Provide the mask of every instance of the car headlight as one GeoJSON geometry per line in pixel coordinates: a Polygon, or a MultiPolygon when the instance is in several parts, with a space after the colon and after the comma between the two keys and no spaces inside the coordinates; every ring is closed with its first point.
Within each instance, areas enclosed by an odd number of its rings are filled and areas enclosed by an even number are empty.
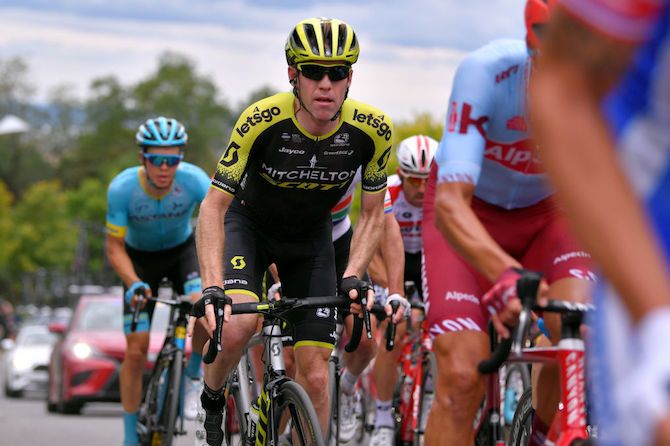
{"type": "Polygon", "coordinates": [[[78,342],[72,346],[72,352],[75,357],[81,360],[87,359],[93,355],[93,348],[89,344],[82,342],[78,342]]]}
{"type": "Polygon", "coordinates": [[[29,356],[20,352],[16,352],[13,357],[12,363],[15,370],[18,371],[24,371],[30,369],[32,365],[32,362],[29,356]]]}

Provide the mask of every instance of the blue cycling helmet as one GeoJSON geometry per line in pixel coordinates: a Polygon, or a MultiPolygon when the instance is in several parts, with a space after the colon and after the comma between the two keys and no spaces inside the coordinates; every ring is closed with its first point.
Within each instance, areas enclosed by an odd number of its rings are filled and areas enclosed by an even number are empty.
{"type": "Polygon", "coordinates": [[[140,126],[136,134],[136,140],[139,146],[144,147],[164,147],[183,146],[187,143],[188,137],[185,128],[180,122],[175,119],[169,119],[161,116],[161,117],[149,119],[140,126]]]}

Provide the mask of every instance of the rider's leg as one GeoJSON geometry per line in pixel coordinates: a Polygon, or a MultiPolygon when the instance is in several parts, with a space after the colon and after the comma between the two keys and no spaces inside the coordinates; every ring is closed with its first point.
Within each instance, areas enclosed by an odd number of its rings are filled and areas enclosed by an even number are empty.
{"type": "Polygon", "coordinates": [[[331,355],[332,349],[320,346],[304,345],[297,343],[294,350],[296,369],[296,382],[300,384],[306,391],[310,398],[319,419],[322,433],[327,433],[330,413],[330,403],[328,389],[328,361],[331,355]]]}
{"type": "MultiPolygon", "coordinates": [[[[185,375],[193,379],[199,379],[202,375],[202,359],[204,346],[209,338],[205,329],[201,324],[196,324],[194,328],[194,334],[193,332],[191,354],[185,371],[185,375]]],[[[201,297],[201,293],[198,291],[190,294],[191,299],[194,303],[201,297]]]]}
{"type": "MultiPolygon", "coordinates": [[[[213,363],[204,365],[204,380],[206,385],[213,390],[222,389],[228,375],[237,365],[247,343],[256,331],[258,315],[234,315],[231,320],[223,325],[222,340],[224,347],[218,355],[213,363]]],[[[234,303],[251,302],[257,301],[254,297],[246,294],[234,294],[230,296],[234,303]]],[[[210,343],[206,343],[207,348],[210,343]]]]}
{"type": "Polygon", "coordinates": [[[136,429],[138,408],[142,397],[142,376],[147,356],[149,341],[149,332],[146,331],[131,333],[126,334],[127,350],[121,365],[120,378],[120,392],[121,400],[124,412],[124,444],[129,445],[139,444],[136,429]]]}
{"type": "MultiPolygon", "coordinates": [[[[343,359],[343,363],[345,368],[340,385],[342,391],[349,394],[353,393],[356,382],[358,378],[375,356],[377,349],[375,338],[375,318],[372,317],[372,324],[373,335],[372,339],[368,339],[365,333],[362,334],[360,343],[357,349],[353,352],[344,352],[343,359]]],[[[345,317],[345,330],[348,336],[351,337],[354,318],[359,316],[353,315],[345,317]]]]}
{"type": "Polygon", "coordinates": [[[478,363],[490,355],[489,337],[484,331],[465,330],[454,332],[448,332],[435,338],[433,349],[437,360],[438,378],[434,381],[436,392],[428,421],[425,437],[425,446],[461,446],[473,444],[473,422],[477,411],[485,394],[485,377],[478,372],[477,367],[478,363]]]}
{"type": "MultiPolygon", "coordinates": [[[[374,366],[373,376],[377,393],[377,414],[375,424],[376,427],[393,427],[392,408],[391,403],[395,387],[398,380],[398,360],[402,352],[403,344],[403,340],[407,332],[407,324],[401,321],[396,328],[396,342],[393,350],[387,351],[385,347],[385,337],[381,338],[374,366]]],[[[389,321],[385,321],[380,328],[384,334],[389,321]]]]}

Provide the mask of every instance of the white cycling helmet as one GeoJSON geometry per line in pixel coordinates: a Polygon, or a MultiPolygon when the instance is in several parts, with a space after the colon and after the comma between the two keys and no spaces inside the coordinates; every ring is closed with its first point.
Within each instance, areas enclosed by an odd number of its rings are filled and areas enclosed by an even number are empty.
{"type": "Polygon", "coordinates": [[[428,177],[432,162],[438,146],[438,142],[430,137],[422,135],[415,135],[402,140],[399,145],[397,151],[397,156],[399,163],[399,168],[402,174],[407,176],[424,177],[428,177]]]}

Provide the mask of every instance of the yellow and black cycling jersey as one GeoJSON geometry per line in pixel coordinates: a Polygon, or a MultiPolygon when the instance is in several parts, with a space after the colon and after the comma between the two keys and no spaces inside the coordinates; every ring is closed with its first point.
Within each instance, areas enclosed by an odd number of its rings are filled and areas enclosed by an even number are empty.
{"type": "Polygon", "coordinates": [[[353,179],[358,168],[362,166],[362,190],[368,193],[382,193],[386,187],[386,166],[393,142],[392,121],[382,112],[368,105],[349,99],[345,100],[341,110],[340,123],[331,133],[317,137],[309,134],[297,121],[294,111],[294,96],[290,93],[281,93],[256,102],[244,111],[233,129],[229,144],[218,163],[212,186],[239,199],[255,214],[261,216],[275,227],[291,228],[298,231],[316,222],[330,218],[330,210],[339,200],[353,179]]]}

